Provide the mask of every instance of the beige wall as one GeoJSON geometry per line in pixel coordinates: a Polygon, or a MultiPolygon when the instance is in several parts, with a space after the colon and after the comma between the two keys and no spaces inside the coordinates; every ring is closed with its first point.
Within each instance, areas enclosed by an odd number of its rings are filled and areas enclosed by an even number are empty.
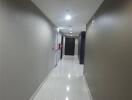
{"type": "Polygon", "coordinates": [[[86,39],[86,49],[84,74],[85,74],[90,90],[92,94],[93,100],[131,100],[132,86],[131,81],[132,83],[132,30],[132,3],[129,2],[127,5],[127,0],[105,0],[105,1],[97,12],[93,18],[88,24],[87,34],[86,39]]]}
{"type": "Polygon", "coordinates": [[[0,0],[0,100],[28,100],[32,95],[51,70],[53,68],[54,58],[54,53],[52,50],[52,48],[54,44],[55,38],[55,34],[54,34],[56,31],[55,27],[53,27],[45,16],[28,0],[0,0]]]}

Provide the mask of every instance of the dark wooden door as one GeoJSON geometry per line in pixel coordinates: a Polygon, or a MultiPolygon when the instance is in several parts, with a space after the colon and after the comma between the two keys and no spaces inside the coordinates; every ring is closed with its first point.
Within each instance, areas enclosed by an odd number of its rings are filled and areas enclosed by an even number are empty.
{"type": "Polygon", "coordinates": [[[74,55],[75,47],[75,38],[66,38],[65,41],[65,55],[74,55]]]}

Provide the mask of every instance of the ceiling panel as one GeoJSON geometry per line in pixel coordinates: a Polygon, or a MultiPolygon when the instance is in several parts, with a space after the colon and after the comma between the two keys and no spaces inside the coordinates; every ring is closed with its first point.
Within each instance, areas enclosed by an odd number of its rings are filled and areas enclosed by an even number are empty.
{"type": "Polygon", "coordinates": [[[69,30],[71,27],[72,25],[73,33],[78,33],[82,31],[85,31],[86,29],[86,24],[90,19],[98,8],[103,1],[104,0],[32,0],[34,4],[36,4],[37,7],[52,21],[56,26],[61,27],[59,26],[64,27],[65,27],[69,28],[61,31],[68,33],[71,30],[69,30]],[[68,13],[72,16],[72,20],[70,21],[66,21],[65,18],[66,13],[67,15],[67,11],[68,9],[68,13]]]}

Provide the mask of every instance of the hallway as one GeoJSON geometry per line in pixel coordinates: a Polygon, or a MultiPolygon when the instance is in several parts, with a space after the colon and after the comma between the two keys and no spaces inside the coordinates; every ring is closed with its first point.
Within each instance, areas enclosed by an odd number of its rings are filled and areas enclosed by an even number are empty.
{"type": "Polygon", "coordinates": [[[132,100],[132,30],[132,0],[0,0],[0,100],[132,100]]]}
{"type": "Polygon", "coordinates": [[[77,56],[64,56],[62,60],[61,60],[56,68],[52,70],[52,71],[48,77],[47,78],[45,82],[42,86],[40,90],[33,100],[90,100],[90,96],[89,91],[87,87],[87,84],[83,75],[83,65],[81,65],[79,64],[77,56]]]}

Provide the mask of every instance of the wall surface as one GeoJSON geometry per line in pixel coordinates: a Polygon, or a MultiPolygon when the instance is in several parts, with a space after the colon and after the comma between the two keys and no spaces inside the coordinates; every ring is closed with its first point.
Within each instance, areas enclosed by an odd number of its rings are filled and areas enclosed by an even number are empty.
{"type": "Polygon", "coordinates": [[[105,0],[104,2],[99,9],[87,26],[86,47],[85,64],[84,73],[86,77],[89,86],[93,99],[94,100],[132,100],[131,94],[132,92],[132,40],[132,4],[130,1],[126,0],[105,0]]]}
{"type": "Polygon", "coordinates": [[[36,90],[51,70],[53,68],[54,58],[54,51],[52,51],[52,48],[54,44],[55,40],[55,36],[56,30],[55,28],[45,16],[28,0],[0,0],[0,100],[28,100],[36,90]]]}
{"type": "Polygon", "coordinates": [[[55,60],[55,65],[57,65],[60,60],[61,52],[61,50],[59,48],[59,44],[61,44],[61,34],[59,33],[57,34],[56,35],[56,41],[54,49],[55,47],[55,56],[56,62],[55,60]]]}
{"type": "Polygon", "coordinates": [[[78,56],[78,44],[79,46],[78,42],[79,42],[78,38],[75,38],[75,51],[74,55],[77,56],[78,56]]]}

